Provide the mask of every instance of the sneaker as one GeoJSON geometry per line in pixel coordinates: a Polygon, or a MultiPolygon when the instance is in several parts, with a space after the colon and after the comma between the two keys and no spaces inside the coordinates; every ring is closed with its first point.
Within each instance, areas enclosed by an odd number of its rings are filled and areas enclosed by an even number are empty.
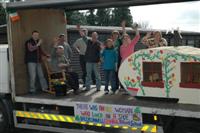
{"type": "Polygon", "coordinates": [[[83,90],[84,91],[90,91],[90,88],[85,88],[87,89],[83,90]]]}
{"type": "Polygon", "coordinates": [[[105,93],[105,95],[109,94],[109,91],[105,91],[104,95],[105,93]]]}
{"type": "Polygon", "coordinates": [[[95,90],[98,92],[101,90],[99,89],[95,90]]]}
{"type": "Polygon", "coordinates": [[[112,91],[111,94],[112,95],[116,94],[116,91],[112,91]]]}
{"type": "Polygon", "coordinates": [[[35,95],[36,93],[36,91],[29,91],[28,93],[31,95],[35,95]]]}
{"type": "Polygon", "coordinates": [[[74,92],[74,95],[78,95],[79,93],[78,89],[77,91],[76,89],[74,92]]]}
{"type": "Polygon", "coordinates": [[[44,92],[48,92],[49,89],[48,88],[44,89],[46,88],[42,88],[43,93],[44,92]]]}

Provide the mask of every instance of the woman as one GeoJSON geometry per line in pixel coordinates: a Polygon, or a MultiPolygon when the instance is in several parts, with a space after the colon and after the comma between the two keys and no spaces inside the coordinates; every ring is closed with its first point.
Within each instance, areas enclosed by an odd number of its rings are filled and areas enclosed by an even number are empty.
{"type": "MultiPolygon", "coordinates": [[[[135,45],[136,45],[140,38],[140,34],[138,30],[138,26],[139,25],[135,24],[131,27],[134,28],[132,29],[136,31],[136,35],[132,41],[130,37],[126,32],[123,36],[122,42],[123,42],[120,48],[120,54],[122,59],[121,63],[122,62],[129,56],[134,52],[135,45]]],[[[125,23],[122,24],[123,29],[125,29],[125,23]]]]}
{"type": "Polygon", "coordinates": [[[162,36],[161,32],[157,31],[153,33],[151,32],[147,33],[147,34],[142,40],[142,42],[146,42],[143,44],[146,44],[149,48],[153,48],[158,47],[167,46],[167,42],[166,39],[162,38],[162,36]]]}

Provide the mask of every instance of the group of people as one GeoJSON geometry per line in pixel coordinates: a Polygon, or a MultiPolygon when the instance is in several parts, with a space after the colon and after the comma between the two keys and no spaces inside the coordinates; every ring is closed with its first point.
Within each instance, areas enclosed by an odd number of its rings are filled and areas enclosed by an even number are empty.
{"type": "Polygon", "coordinates": [[[51,49],[51,54],[47,54],[47,53],[43,51],[41,47],[42,41],[39,37],[39,32],[37,31],[33,31],[32,33],[32,37],[28,40],[26,41],[25,46],[25,63],[27,64],[29,79],[29,93],[33,94],[37,92],[36,86],[37,76],[39,81],[42,91],[48,91],[48,85],[42,70],[42,65],[41,65],[43,57],[45,57],[50,60],[50,68],[52,72],[58,72],[65,71],[66,73],[68,82],[70,86],[74,91],[76,95],[79,87],[78,74],[70,70],[70,59],[72,56],[72,50],[68,43],[65,40],[65,35],[61,34],[57,37],[55,39],[53,43],[53,45],[51,49]]]}
{"type": "MultiPolygon", "coordinates": [[[[122,21],[122,29],[123,33],[120,36],[120,32],[116,30],[113,31],[110,38],[107,39],[104,44],[99,41],[97,32],[92,32],[91,37],[88,36],[88,30],[77,26],[79,32],[81,37],[74,42],[73,47],[80,55],[80,65],[83,75],[82,74],[83,86],[87,88],[85,90],[87,91],[91,89],[90,87],[92,82],[92,74],[95,78],[96,87],[96,91],[100,91],[101,85],[101,80],[99,67],[101,63],[104,71],[105,83],[105,94],[109,94],[109,83],[111,83],[111,91],[113,95],[120,88],[120,84],[118,78],[118,70],[122,62],[130,55],[134,52],[135,45],[137,44],[140,39],[140,35],[137,24],[132,25],[132,29],[137,33],[133,39],[127,34],[125,29],[126,25],[126,21],[122,21]]],[[[74,93],[77,94],[79,87],[78,74],[74,72],[70,69],[70,59],[72,56],[72,51],[70,45],[66,42],[64,34],[59,35],[54,41],[52,49],[50,55],[44,52],[41,47],[42,41],[39,37],[39,31],[33,31],[32,36],[25,44],[26,46],[25,61],[27,65],[29,76],[29,93],[36,93],[36,76],[38,76],[41,87],[43,91],[47,90],[48,88],[47,82],[44,77],[41,66],[42,56],[44,56],[51,59],[51,67],[54,72],[64,70],[69,75],[68,82],[72,89],[74,89],[74,93]]],[[[153,32],[155,33],[149,32],[142,40],[143,44],[150,48],[162,46],[167,46],[166,40],[164,39],[159,31],[153,32]]]]}

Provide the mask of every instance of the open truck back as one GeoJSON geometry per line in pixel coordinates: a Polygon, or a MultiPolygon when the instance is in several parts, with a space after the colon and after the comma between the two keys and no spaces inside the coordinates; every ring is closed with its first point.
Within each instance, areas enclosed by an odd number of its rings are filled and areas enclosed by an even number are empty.
{"type": "Polygon", "coordinates": [[[89,132],[93,131],[108,132],[116,132],[120,130],[146,132],[160,132],[164,129],[165,132],[184,133],[183,130],[190,131],[195,133],[200,131],[199,127],[200,119],[200,106],[198,103],[193,104],[171,103],[165,101],[166,99],[159,101],[137,99],[132,96],[123,95],[119,93],[115,95],[107,96],[100,92],[97,93],[93,90],[76,95],[69,94],[65,97],[61,97],[59,98],[47,93],[42,93],[35,95],[29,95],[27,92],[28,84],[27,69],[24,60],[25,41],[30,37],[30,33],[34,30],[39,30],[42,38],[44,39],[44,45],[41,46],[48,52],[50,52],[51,44],[54,37],[61,33],[67,34],[65,28],[66,26],[64,9],[72,10],[108,7],[152,4],[176,2],[182,2],[187,0],[178,0],[174,1],[170,0],[111,0],[107,1],[97,0],[82,0],[78,1],[74,0],[68,1],[60,0],[56,1],[50,0],[45,0],[43,1],[31,1],[8,3],[4,6],[7,12],[8,31],[10,76],[10,85],[11,91],[7,92],[0,92],[2,94],[0,104],[0,115],[2,115],[2,124],[0,124],[0,132],[8,131],[12,126],[12,122],[14,122],[14,127],[30,129],[34,129],[57,132],[73,132],[77,130],[85,131],[89,132]],[[16,11],[20,18],[19,21],[12,22],[9,14],[16,11]]]}

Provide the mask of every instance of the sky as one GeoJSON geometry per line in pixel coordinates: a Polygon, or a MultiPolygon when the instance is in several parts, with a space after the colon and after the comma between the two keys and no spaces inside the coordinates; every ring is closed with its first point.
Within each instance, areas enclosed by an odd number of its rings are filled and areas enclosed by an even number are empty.
{"type": "Polygon", "coordinates": [[[133,17],[133,21],[139,23],[144,22],[149,24],[150,29],[161,29],[166,30],[177,29],[178,26],[180,30],[189,31],[193,31],[200,32],[200,1],[195,1],[197,2],[187,2],[181,3],[165,4],[153,5],[143,6],[139,6],[131,7],[131,13],[133,17]]]}

